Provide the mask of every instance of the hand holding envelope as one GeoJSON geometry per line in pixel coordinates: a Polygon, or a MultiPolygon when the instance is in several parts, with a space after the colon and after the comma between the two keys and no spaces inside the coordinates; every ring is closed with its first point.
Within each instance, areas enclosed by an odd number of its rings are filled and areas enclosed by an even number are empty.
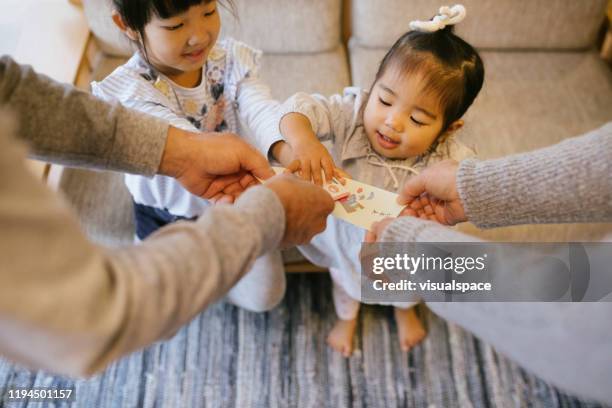
{"type": "MultiPolygon", "coordinates": [[[[323,185],[323,188],[330,193],[336,202],[332,215],[359,227],[368,230],[374,222],[378,222],[388,217],[398,217],[405,206],[397,204],[398,194],[393,193],[373,186],[350,179],[346,179],[344,184],[334,179],[332,181],[323,185]]],[[[286,170],[282,167],[271,167],[276,174],[281,174],[286,170]]]]}

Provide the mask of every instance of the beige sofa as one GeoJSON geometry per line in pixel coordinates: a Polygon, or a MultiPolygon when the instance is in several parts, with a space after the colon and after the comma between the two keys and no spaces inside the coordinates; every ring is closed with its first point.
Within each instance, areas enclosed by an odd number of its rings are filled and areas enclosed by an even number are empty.
{"type": "MultiPolygon", "coordinates": [[[[599,126],[612,119],[612,75],[609,67],[596,54],[596,38],[604,20],[606,0],[502,0],[463,0],[469,15],[456,31],[481,51],[486,67],[485,87],[466,117],[467,124],[460,137],[467,143],[474,146],[482,158],[492,158],[543,147],[599,126]]],[[[445,2],[437,0],[319,0],[297,1],[275,0],[235,0],[240,20],[236,21],[226,11],[223,16],[223,35],[231,35],[264,50],[262,77],[271,85],[274,96],[282,99],[299,90],[327,94],[335,93],[352,84],[369,87],[378,63],[386,50],[407,27],[412,19],[429,17],[445,2]]],[[[115,245],[131,241],[133,228],[130,199],[119,174],[67,169],[62,175],[61,188],[79,212],[84,228],[99,242],[115,245]]],[[[95,79],[103,78],[130,55],[131,50],[110,21],[109,0],[84,0],[86,15],[102,51],[96,61],[93,74],[95,79]]],[[[462,229],[489,239],[524,241],[596,240],[612,228],[611,224],[526,226],[480,231],[466,223],[462,229]]],[[[298,260],[289,253],[285,260],[292,262],[298,260]]]]}

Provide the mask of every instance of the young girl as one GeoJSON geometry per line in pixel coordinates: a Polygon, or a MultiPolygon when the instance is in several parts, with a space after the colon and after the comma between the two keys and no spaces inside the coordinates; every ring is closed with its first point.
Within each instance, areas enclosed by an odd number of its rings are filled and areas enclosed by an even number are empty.
{"type": "MultiPolygon", "coordinates": [[[[473,155],[472,151],[455,140],[453,135],[463,124],[461,118],[480,91],[484,76],[483,64],[477,52],[468,44],[452,33],[452,26],[465,18],[465,9],[459,5],[451,8],[443,7],[431,21],[410,23],[412,30],[403,35],[387,53],[379,67],[374,84],[369,91],[353,88],[345,89],[344,94],[325,98],[319,95],[295,94],[281,108],[280,130],[297,157],[311,155],[311,163],[319,160],[312,146],[322,140],[330,140],[333,145],[331,152],[334,161],[354,179],[396,192],[412,176],[428,165],[449,158],[460,160],[473,155]]],[[[360,271],[359,251],[366,232],[343,221],[330,217],[326,231],[314,238],[310,245],[300,247],[303,254],[313,263],[329,268],[334,283],[333,292],[335,306],[339,319],[328,337],[330,346],[347,356],[351,354],[360,297],[360,271]]],[[[394,305],[401,349],[406,351],[425,337],[425,331],[410,304],[394,305]]],[[[296,162],[289,170],[297,171],[301,164],[296,162]]],[[[320,155],[321,162],[330,160],[324,155],[320,155]]]]}
{"type": "MultiPolygon", "coordinates": [[[[192,131],[237,133],[243,135],[266,156],[275,142],[282,140],[277,125],[266,113],[273,113],[279,104],[272,100],[268,88],[257,78],[261,52],[232,39],[217,42],[221,24],[217,0],[114,0],[113,21],[136,46],[138,50],[128,62],[117,69],[101,82],[92,84],[93,93],[102,99],[117,100],[124,105],[165,119],[176,127],[192,131]],[[247,125],[242,128],[241,121],[247,125]]],[[[165,224],[185,219],[194,219],[203,213],[211,203],[189,193],[174,179],[162,176],[150,178],[127,174],[124,181],[133,197],[137,239],[142,240],[165,224]]],[[[285,286],[284,271],[280,255],[277,251],[258,258],[250,271],[228,294],[229,301],[251,310],[258,311],[270,309],[283,298],[285,286]]],[[[233,6],[229,0],[221,6],[233,6]]]]}

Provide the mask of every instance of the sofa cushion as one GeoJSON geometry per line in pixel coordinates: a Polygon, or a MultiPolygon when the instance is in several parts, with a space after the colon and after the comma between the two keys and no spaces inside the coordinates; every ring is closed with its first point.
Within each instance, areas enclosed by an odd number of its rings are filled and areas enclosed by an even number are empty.
{"type": "Polygon", "coordinates": [[[341,92],[343,88],[350,85],[350,77],[346,54],[344,46],[338,45],[333,51],[314,54],[265,54],[262,60],[261,77],[271,88],[273,97],[282,100],[299,91],[328,95],[341,92]]]}
{"type": "MultiPolygon", "coordinates": [[[[222,18],[222,35],[231,36],[269,53],[312,53],[336,50],[341,41],[341,0],[305,0],[289,2],[285,0],[233,0],[236,7],[237,20],[225,7],[220,7],[222,18]]],[[[84,0],[84,7],[89,26],[101,45],[101,49],[110,56],[130,56],[133,52],[131,44],[115,26],[111,19],[111,0],[84,0]]]]}
{"type": "MultiPolygon", "coordinates": [[[[541,148],[594,129],[612,120],[612,73],[595,52],[490,52],[481,52],[487,70],[483,89],[465,117],[466,124],[459,134],[459,139],[476,148],[479,158],[492,158],[541,148]]],[[[485,231],[480,231],[466,223],[461,229],[488,239],[504,241],[545,241],[596,240],[612,230],[612,224],[578,224],[508,227],[485,231]]],[[[379,63],[385,53],[386,49],[368,49],[351,44],[350,52],[353,80],[357,86],[369,87],[379,63]]]]}
{"type": "MultiPolygon", "coordinates": [[[[604,20],[607,0],[462,0],[468,12],[465,21],[457,25],[456,32],[477,48],[505,49],[584,49],[593,45],[598,31],[604,20]]],[[[408,30],[409,22],[413,20],[426,20],[436,14],[440,6],[453,3],[443,0],[353,0],[352,21],[353,36],[359,44],[365,47],[389,47],[403,33],[408,30]]]]}

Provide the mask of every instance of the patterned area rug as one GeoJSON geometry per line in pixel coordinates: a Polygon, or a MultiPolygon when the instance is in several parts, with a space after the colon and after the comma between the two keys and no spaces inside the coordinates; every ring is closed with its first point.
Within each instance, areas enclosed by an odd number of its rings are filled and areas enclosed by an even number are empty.
{"type": "Polygon", "coordinates": [[[88,380],[71,381],[39,372],[30,372],[0,360],[0,388],[43,386],[59,389],[75,384],[77,399],[72,404],[10,403],[5,407],[61,407],[68,406],[88,408],[119,407],[318,407],[582,407],[597,407],[601,406],[570,397],[524,371],[458,327],[444,322],[422,306],[420,312],[428,331],[427,340],[406,355],[399,350],[391,308],[362,307],[355,354],[346,360],[326,346],[325,338],[335,319],[329,277],[323,274],[301,274],[289,276],[287,296],[282,304],[270,313],[257,314],[244,311],[223,303],[211,307],[169,341],[153,345],[114,364],[101,374],[88,380]]]}

